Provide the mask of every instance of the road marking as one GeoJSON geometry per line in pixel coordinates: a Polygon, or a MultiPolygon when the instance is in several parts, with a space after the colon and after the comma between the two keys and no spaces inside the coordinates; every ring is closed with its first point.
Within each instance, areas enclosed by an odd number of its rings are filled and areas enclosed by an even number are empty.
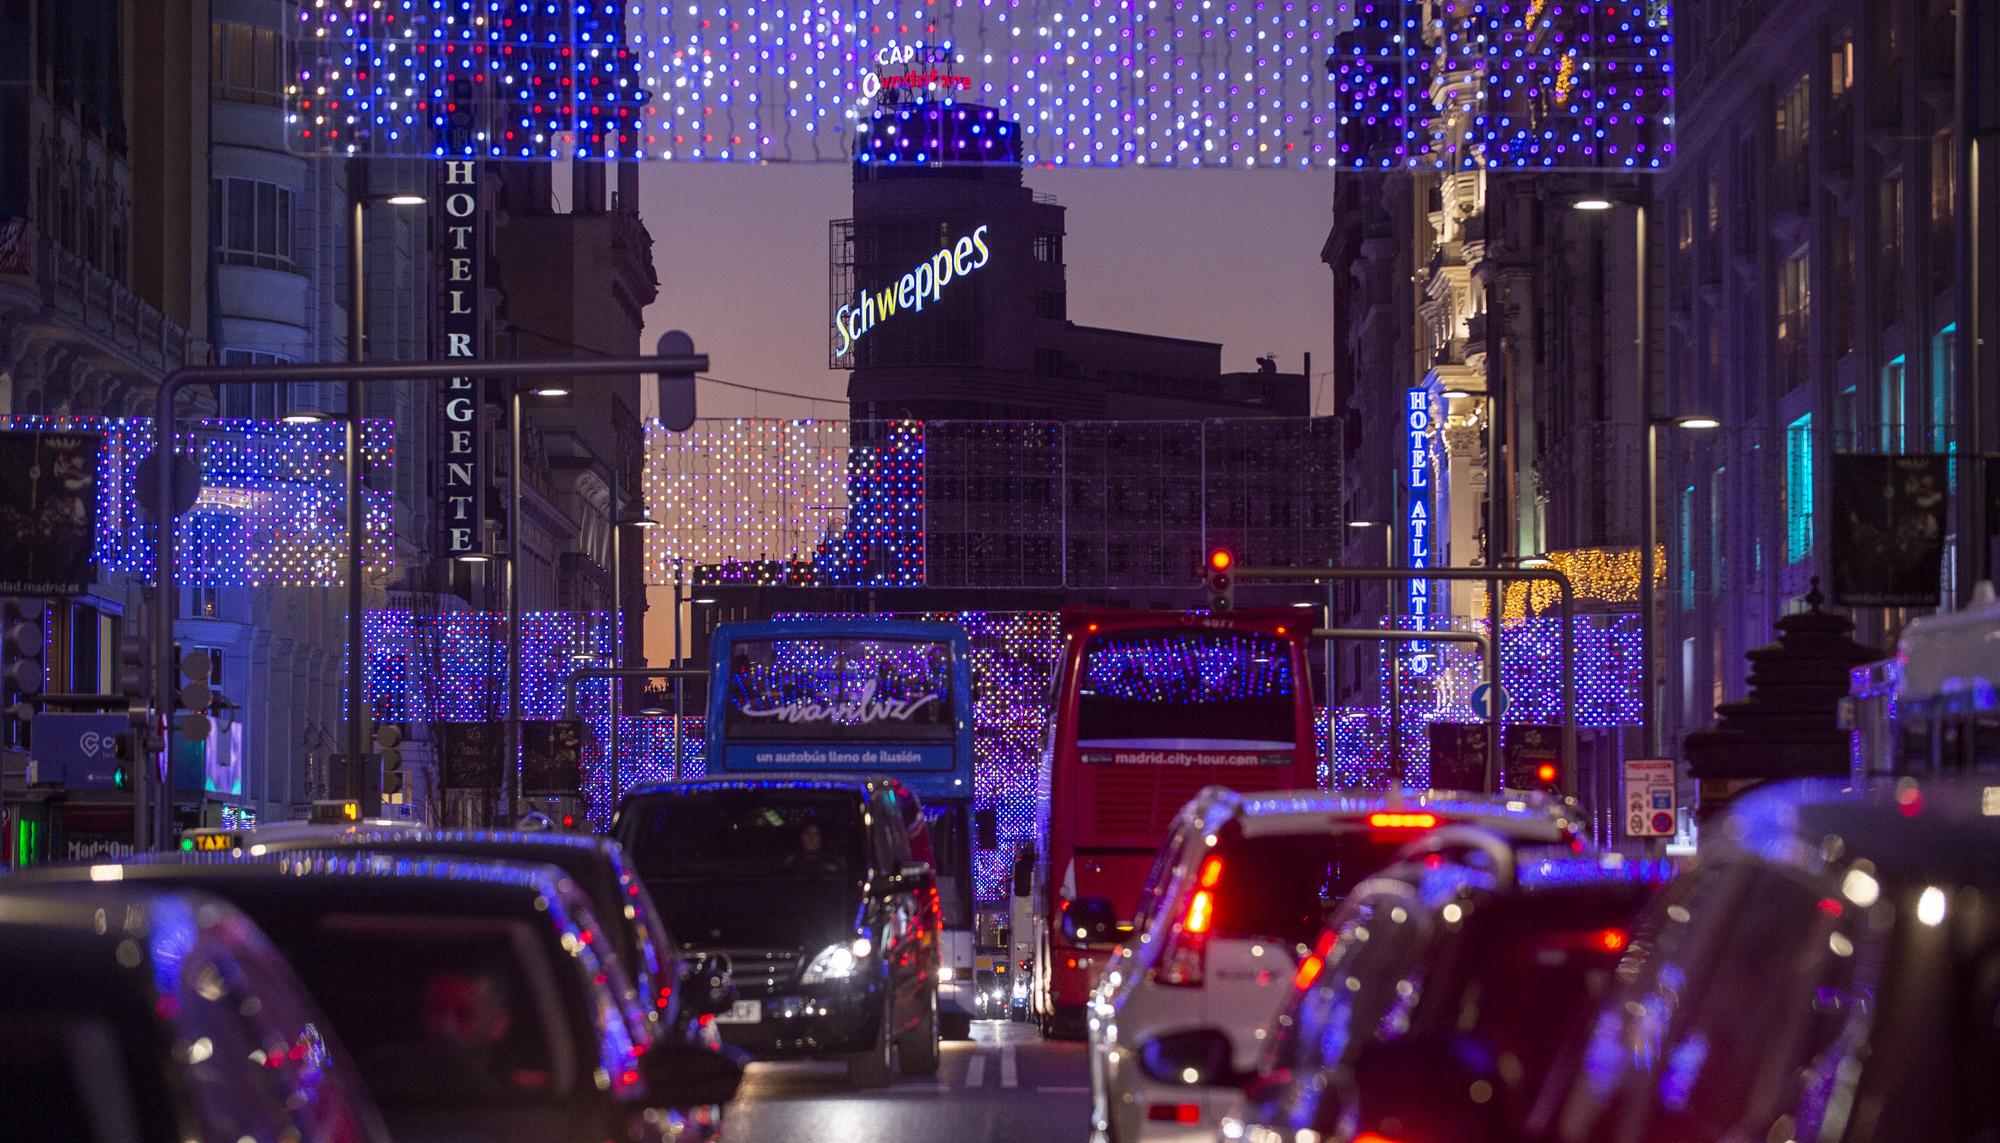
{"type": "Polygon", "coordinates": [[[1017,1058],[1016,1046],[1010,1043],[1003,1046],[1000,1058],[1000,1085],[1004,1090],[1018,1087],[1017,1058]]]}
{"type": "Polygon", "coordinates": [[[983,1088],[986,1062],[986,1054],[982,1052],[974,1056],[968,1066],[965,1083],[967,1088],[983,1088]]]}

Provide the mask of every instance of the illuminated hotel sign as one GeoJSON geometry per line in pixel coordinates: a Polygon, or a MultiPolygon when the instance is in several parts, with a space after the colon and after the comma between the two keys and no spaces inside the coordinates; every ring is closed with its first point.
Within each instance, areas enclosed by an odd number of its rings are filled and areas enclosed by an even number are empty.
{"type": "Polygon", "coordinates": [[[990,251],[985,240],[988,226],[982,224],[969,235],[942,249],[892,284],[880,290],[863,290],[853,303],[842,305],[835,316],[835,331],[840,340],[834,356],[843,358],[867,332],[901,311],[921,312],[927,302],[936,302],[946,285],[985,266],[990,259],[990,251]]]}
{"type": "MultiPolygon", "coordinates": [[[[1428,386],[1407,390],[1405,463],[1407,492],[1405,513],[1406,557],[1408,568],[1417,569],[1432,567],[1432,527],[1435,505],[1432,495],[1431,471],[1430,396],[1428,386]]],[[[1418,630],[1426,627],[1432,615],[1431,580],[1414,579],[1407,582],[1405,612],[1418,630]]],[[[1408,644],[1410,666],[1420,673],[1429,670],[1431,655],[1429,643],[1413,642],[1408,644]]]]}
{"type": "MultiPolygon", "coordinates": [[[[439,326],[447,359],[477,357],[480,294],[478,217],[479,202],[474,161],[449,159],[442,164],[443,184],[438,296],[441,303],[439,326]]],[[[479,471],[481,394],[476,379],[461,376],[448,379],[442,394],[443,461],[442,526],[447,556],[455,556],[480,550],[479,471]]]]}

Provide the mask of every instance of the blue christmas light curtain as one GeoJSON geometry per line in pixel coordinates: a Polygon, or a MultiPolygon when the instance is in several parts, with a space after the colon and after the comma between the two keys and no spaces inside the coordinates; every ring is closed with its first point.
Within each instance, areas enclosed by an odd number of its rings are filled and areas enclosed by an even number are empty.
{"type": "Polygon", "coordinates": [[[1672,152],[1672,8],[1662,0],[1501,0],[1457,5],[1408,0],[1024,0],[901,0],[836,6],[809,0],[369,0],[302,0],[290,36],[289,137],[303,153],[445,158],[745,161],[1007,162],[1049,167],[1319,169],[1408,165],[1608,170],[1659,167],[1672,152]]]}
{"type": "MultiPolygon", "coordinates": [[[[176,435],[176,450],[196,456],[200,477],[191,509],[177,518],[175,583],[193,587],[330,587],[346,583],[344,427],[338,422],[291,424],[266,419],[185,420],[176,435]]],[[[153,451],[154,423],[148,418],[0,415],[0,430],[73,431],[102,434],[97,473],[98,508],[94,563],[100,572],[122,572],[150,580],[154,561],[152,505],[140,503],[140,465],[153,451]]],[[[371,572],[388,570],[393,526],[389,493],[373,489],[393,487],[393,425],[384,419],[363,421],[364,490],[364,559],[371,572]]]]}

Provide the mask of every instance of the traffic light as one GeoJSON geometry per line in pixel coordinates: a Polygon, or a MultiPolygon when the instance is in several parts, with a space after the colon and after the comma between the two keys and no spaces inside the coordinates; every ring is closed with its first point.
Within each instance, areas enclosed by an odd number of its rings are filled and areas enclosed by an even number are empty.
{"type": "Polygon", "coordinates": [[[1510,761],[1507,767],[1505,786],[1509,789],[1558,793],[1562,790],[1562,773],[1560,763],[1547,757],[1530,756],[1510,761]]]}
{"type": "Polygon", "coordinates": [[[141,730],[126,730],[116,734],[114,738],[114,754],[119,763],[113,771],[112,782],[114,789],[121,791],[130,791],[132,775],[140,760],[142,745],[141,730]]]}
{"type": "Polygon", "coordinates": [[[1227,548],[1218,548],[1210,551],[1205,562],[1204,573],[1208,599],[1208,609],[1212,612],[1225,612],[1233,609],[1235,600],[1235,585],[1233,572],[1234,556],[1227,548]]]}
{"type": "Polygon", "coordinates": [[[7,707],[6,714],[25,720],[30,719],[33,713],[32,697],[42,691],[45,679],[43,662],[44,636],[41,620],[44,605],[37,599],[8,599],[5,604],[4,620],[0,620],[0,643],[4,643],[4,669],[0,669],[0,691],[11,697],[18,693],[20,701],[7,707]]]}
{"type": "MultiPolygon", "coordinates": [[[[662,426],[669,432],[683,432],[691,428],[696,418],[696,378],[693,371],[682,373],[662,373],[658,375],[658,408],[662,426]]],[[[695,353],[692,339],[683,331],[671,330],[661,336],[656,346],[656,356],[691,356],[695,353]]]]}
{"type": "Polygon", "coordinates": [[[145,639],[129,636],[120,640],[118,650],[119,670],[118,675],[120,692],[127,700],[128,723],[134,728],[145,729],[150,722],[149,673],[147,666],[147,645],[145,639]]]}
{"type": "Polygon", "coordinates": [[[175,706],[187,713],[180,718],[179,727],[181,734],[190,741],[203,741],[209,736],[212,726],[208,712],[215,696],[210,685],[214,668],[213,653],[205,649],[197,649],[182,658],[179,665],[180,677],[175,706]]]}
{"type": "Polygon", "coordinates": [[[382,795],[390,795],[402,792],[404,783],[402,767],[403,756],[398,746],[404,740],[401,726],[390,723],[383,723],[376,726],[374,733],[374,741],[382,769],[382,795]]]}

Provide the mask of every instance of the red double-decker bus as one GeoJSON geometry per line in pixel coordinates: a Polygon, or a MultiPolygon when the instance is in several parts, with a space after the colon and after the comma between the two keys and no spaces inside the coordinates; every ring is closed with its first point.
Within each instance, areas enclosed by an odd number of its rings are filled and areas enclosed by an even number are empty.
{"type": "Polygon", "coordinates": [[[1233,611],[1210,615],[1078,608],[1061,613],[1065,642],[1055,684],[1040,847],[1030,878],[1017,878],[1016,895],[1028,897],[1037,936],[1030,1008],[1050,1036],[1081,1036],[1085,1030],[1085,1002],[1110,952],[1130,928],[1143,884],[1177,810],[1205,786],[1224,786],[1242,793],[1317,786],[1311,686],[1306,655],[1312,617],[1295,610],[1233,611]]]}

